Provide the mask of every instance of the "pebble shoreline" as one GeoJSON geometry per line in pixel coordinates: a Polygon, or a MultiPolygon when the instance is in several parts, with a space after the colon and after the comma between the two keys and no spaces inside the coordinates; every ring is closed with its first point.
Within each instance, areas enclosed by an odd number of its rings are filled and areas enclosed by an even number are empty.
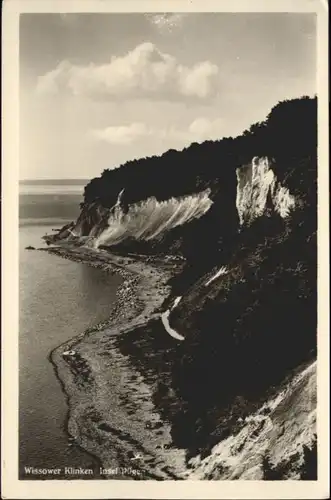
{"type": "Polygon", "coordinates": [[[153,265],[150,259],[142,261],[112,255],[105,252],[94,252],[89,249],[75,248],[52,247],[43,250],[61,257],[95,267],[112,274],[119,274],[124,279],[117,291],[117,299],[108,319],[97,324],[54,349],[50,357],[62,386],[68,402],[68,412],[67,431],[73,443],[79,446],[97,459],[103,467],[129,467],[131,463],[129,457],[138,455],[142,457],[135,466],[144,473],[138,477],[125,477],[125,479],[181,479],[186,469],[184,450],[172,449],[169,425],[161,420],[152,402],[152,388],[130,362],[129,358],[121,354],[116,345],[116,338],[148,323],[150,319],[160,318],[160,308],[171,289],[166,283],[173,272],[175,262],[166,264],[164,268],[153,265]]]}

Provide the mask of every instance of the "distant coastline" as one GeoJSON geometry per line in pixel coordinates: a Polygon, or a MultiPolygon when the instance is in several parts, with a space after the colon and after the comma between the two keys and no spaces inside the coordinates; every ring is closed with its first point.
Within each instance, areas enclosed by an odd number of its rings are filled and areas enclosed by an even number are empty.
{"type": "Polygon", "coordinates": [[[91,179],[84,178],[72,179],[55,179],[47,178],[43,179],[37,178],[39,179],[20,179],[19,182],[20,185],[86,185],[89,181],[91,179]]]}

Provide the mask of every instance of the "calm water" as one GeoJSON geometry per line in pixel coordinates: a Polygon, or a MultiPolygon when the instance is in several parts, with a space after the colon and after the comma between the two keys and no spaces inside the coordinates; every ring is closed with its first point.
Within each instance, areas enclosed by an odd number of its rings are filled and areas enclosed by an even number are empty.
{"type": "MultiPolygon", "coordinates": [[[[24,250],[27,245],[38,247],[42,246],[41,236],[53,229],[57,206],[53,204],[53,219],[50,226],[46,217],[41,223],[34,225],[31,217],[28,224],[21,220],[19,232],[20,238],[20,260],[19,281],[20,295],[19,358],[20,362],[19,379],[20,470],[20,478],[34,478],[23,474],[25,466],[38,467],[91,467],[93,458],[75,446],[69,446],[65,428],[67,409],[65,397],[48,356],[52,349],[98,322],[107,318],[114,302],[116,290],[122,279],[118,276],[110,276],[96,269],[42,252],[24,250]]],[[[34,196],[36,212],[38,204],[38,197],[34,196]]]]}

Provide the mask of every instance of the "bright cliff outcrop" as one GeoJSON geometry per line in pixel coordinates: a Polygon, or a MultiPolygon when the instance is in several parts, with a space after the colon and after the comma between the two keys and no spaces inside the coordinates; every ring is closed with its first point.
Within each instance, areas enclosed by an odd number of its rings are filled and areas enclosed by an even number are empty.
{"type": "Polygon", "coordinates": [[[266,210],[268,200],[273,209],[283,218],[287,217],[291,210],[295,209],[295,200],[294,196],[290,194],[289,189],[283,186],[279,183],[272,169],[272,162],[266,157],[262,158],[254,157],[250,165],[241,167],[236,170],[237,179],[238,183],[237,188],[236,204],[240,221],[240,224],[249,224],[256,218],[264,214],[266,210]]]}

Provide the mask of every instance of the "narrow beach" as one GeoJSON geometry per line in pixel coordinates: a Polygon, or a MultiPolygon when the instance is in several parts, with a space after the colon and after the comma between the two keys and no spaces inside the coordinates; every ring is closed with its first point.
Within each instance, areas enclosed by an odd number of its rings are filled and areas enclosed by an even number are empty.
{"type": "Polygon", "coordinates": [[[125,279],[117,292],[117,299],[108,320],[93,327],[54,349],[50,356],[67,397],[69,407],[68,418],[68,433],[74,443],[99,459],[104,469],[109,469],[112,479],[184,479],[187,472],[184,451],[171,447],[170,425],[161,419],[152,402],[153,386],[132,363],[129,356],[123,355],[120,351],[117,340],[127,334],[134,334],[136,329],[144,327],[152,320],[160,321],[160,308],[170,291],[167,283],[178,263],[171,262],[153,265],[152,259],[139,260],[110,254],[106,251],[67,246],[43,249],[51,253],[96,267],[102,268],[105,272],[118,273],[125,279]]]}

